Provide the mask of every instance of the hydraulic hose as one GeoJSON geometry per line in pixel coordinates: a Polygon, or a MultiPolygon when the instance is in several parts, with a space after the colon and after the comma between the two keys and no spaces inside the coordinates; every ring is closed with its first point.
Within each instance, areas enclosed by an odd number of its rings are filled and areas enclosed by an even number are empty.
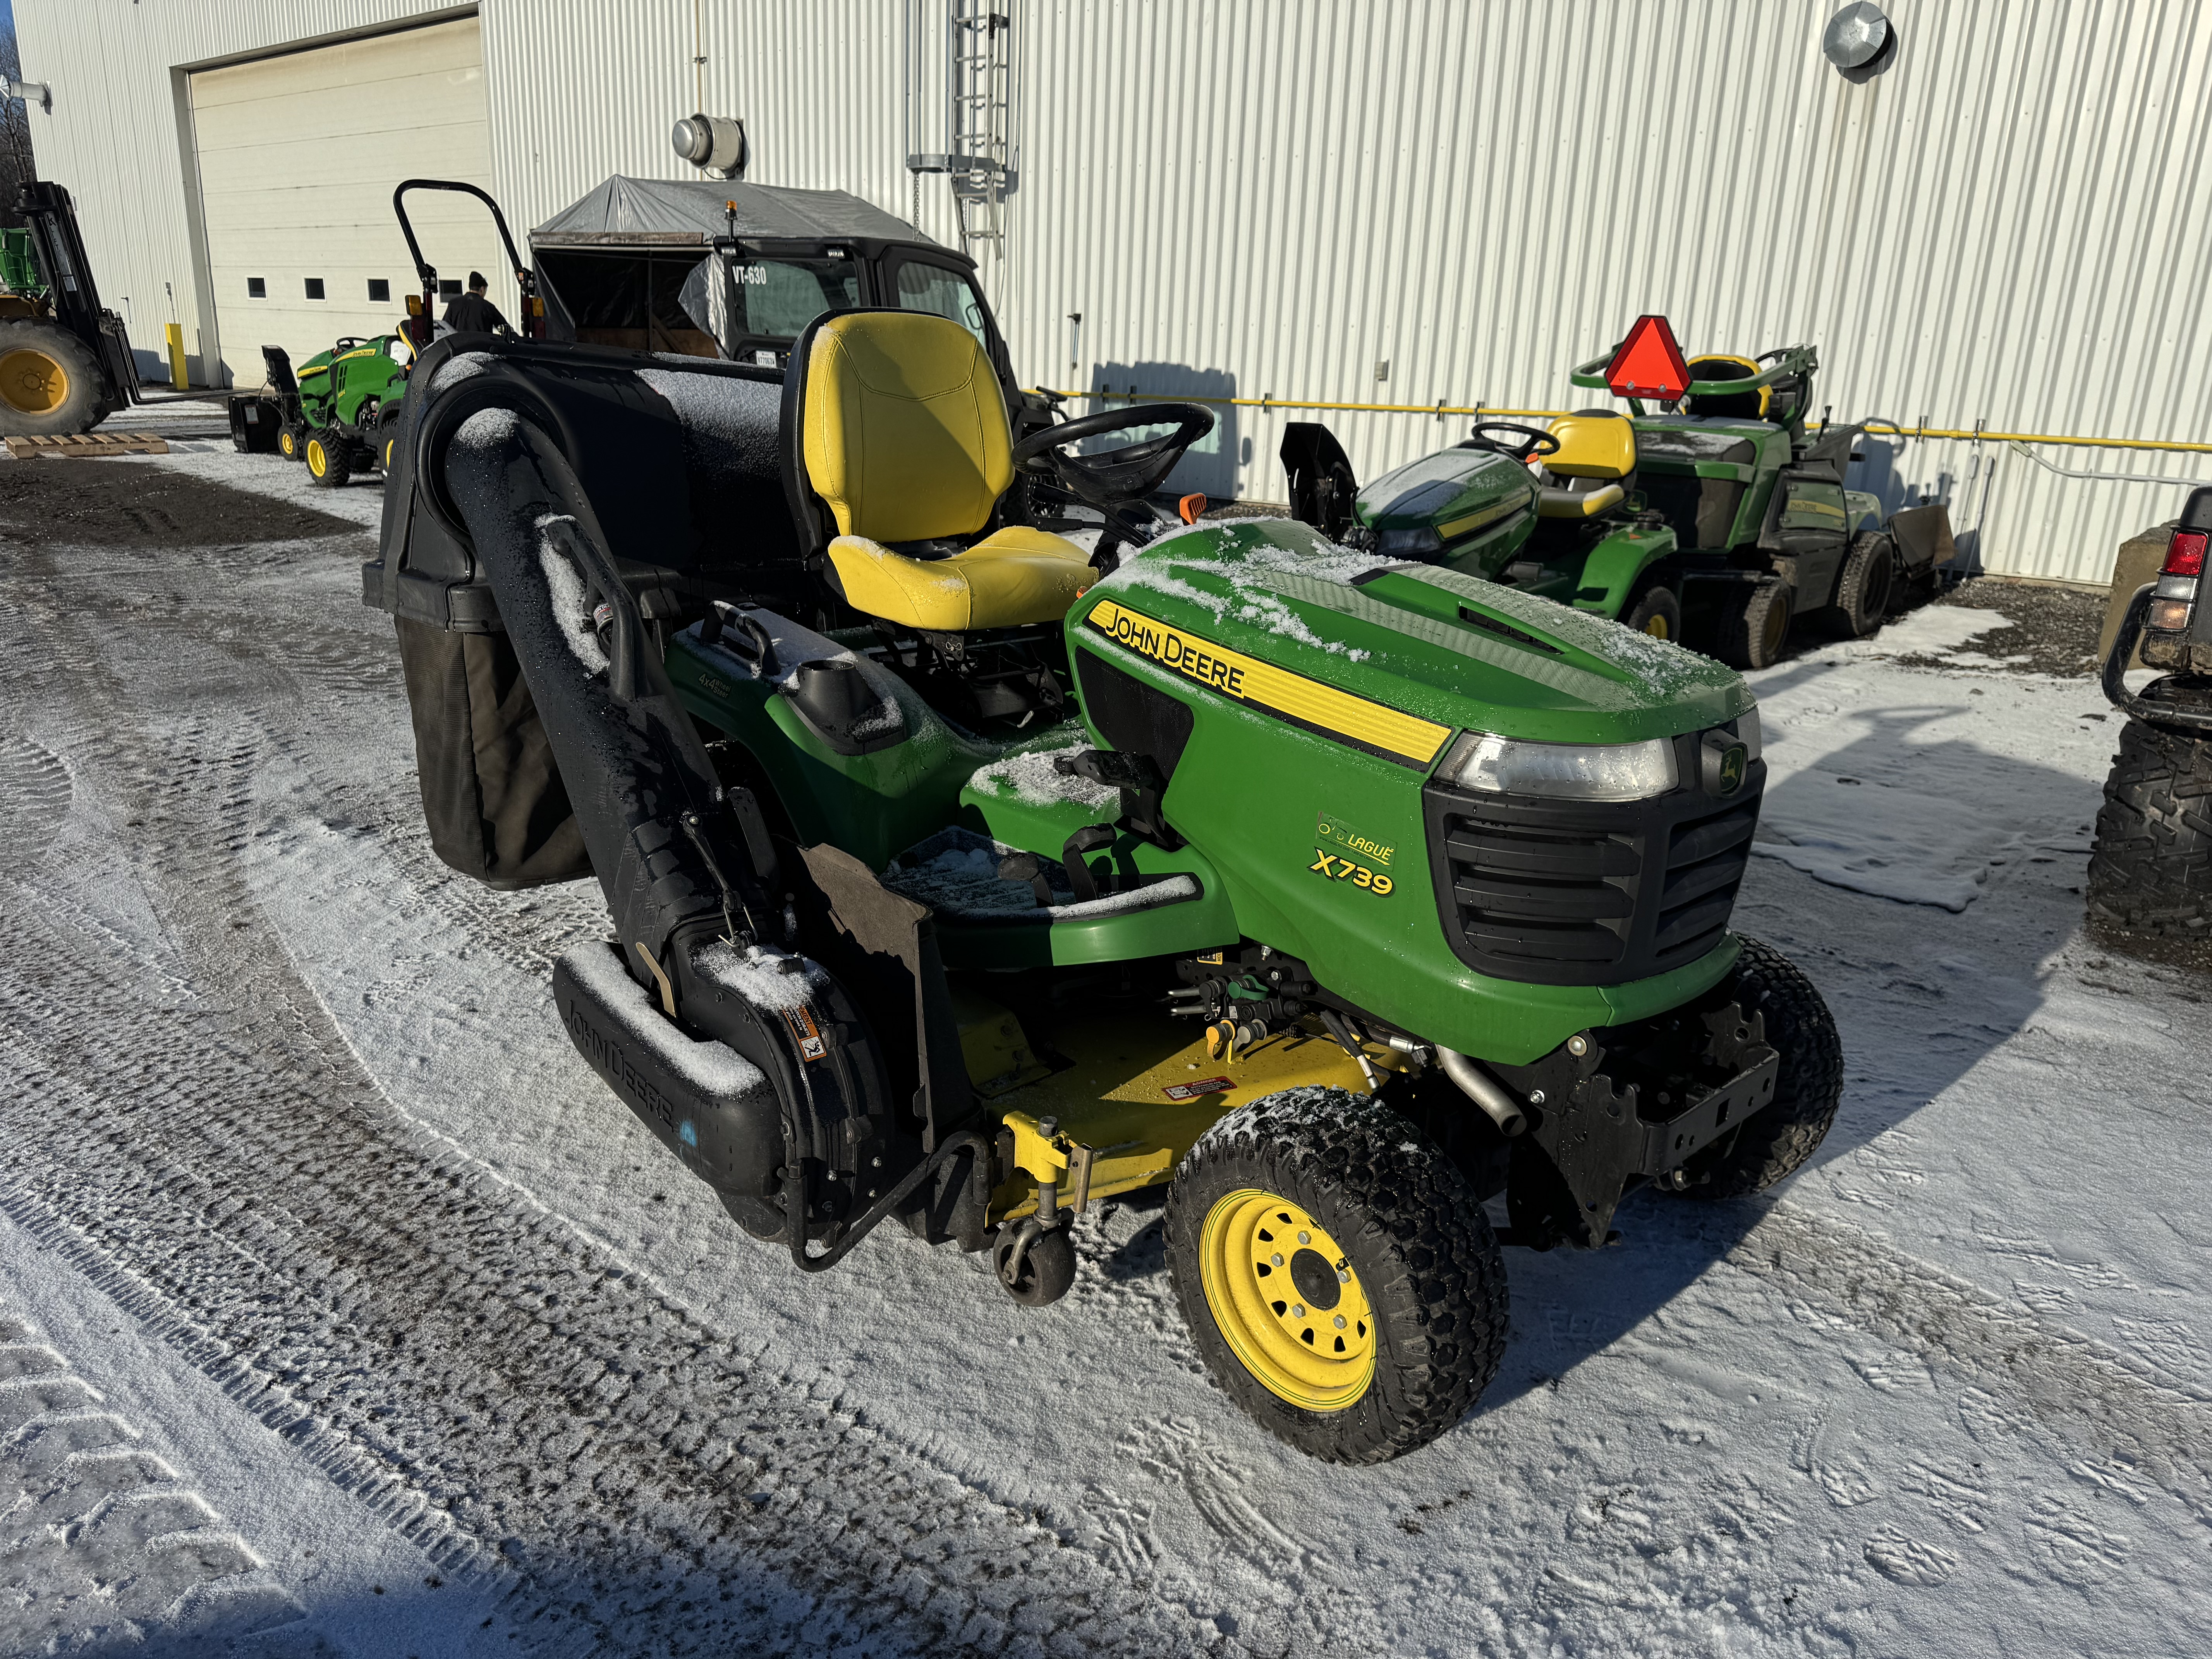
{"type": "Polygon", "coordinates": [[[1439,1046],[1435,1049],[1441,1066],[1448,1078],[1474,1101],[1508,1138],[1522,1133],[1528,1126],[1525,1110],[1511,1093],[1477,1061],[1463,1054],[1439,1046]]]}

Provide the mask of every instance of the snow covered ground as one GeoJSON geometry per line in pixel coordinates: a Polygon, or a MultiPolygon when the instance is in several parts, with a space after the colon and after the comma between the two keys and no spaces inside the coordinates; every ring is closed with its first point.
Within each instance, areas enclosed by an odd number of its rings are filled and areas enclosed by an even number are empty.
{"type": "MultiPolygon", "coordinates": [[[[2116,726],[2090,684],[2003,672],[1976,648],[1988,611],[1924,611],[1870,642],[1814,649],[1758,677],[1773,776],[1738,925],[1790,951],[1830,999],[1851,1062],[1841,1118],[1816,1163],[1773,1199],[1721,1206],[1638,1197],[1602,1254],[1508,1252],[1515,1329],[1503,1371],[1476,1413],[1431,1449],[1372,1471],[1311,1464],[1260,1434],[1207,1384],[1171,1305],[1154,1208],[1128,1204],[1082,1226],[1076,1289],[1054,1310],[1013,1306],[973,1261],[881,1233],[834,1274],[801,1285],[776,1251],[748,1242],[586,1071],[551,1016],[549,957],[602,922],[589,886],[495,896],[443,869],[421,833],[404,695],[386,619],[358,605],[362,536],[173,550],[0,544],[0,1650],[270,1654],[909,1653],[2194,1655],[2212,1645],[2212,1231],[2203,1169],[2212,1063],[2200,978],[2107,957],[2080,936],[2083,854],[2116,726]]],[[[88,466],[169,466],[289,495],[300,469],[209,453],[88,466]]],[[[308,500],[371,525],[373,487],[308,500]]]]}

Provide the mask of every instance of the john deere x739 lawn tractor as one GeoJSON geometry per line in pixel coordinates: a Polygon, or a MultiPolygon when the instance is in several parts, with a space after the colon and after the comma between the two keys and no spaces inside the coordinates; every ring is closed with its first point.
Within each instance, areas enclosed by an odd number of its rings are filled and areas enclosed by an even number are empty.
{"type": "Polygon", "coordinates": [[[1716,354],[1684,361],[1663,319],[1646,316],[1613,352],[1575,368],[1573,386],[1609,391],[1630,402],[1631,416],[1594,408],[1555,419],[1545,429],[1499,421],[1480,422],[1461,445],[1393,470],[1359,490],[1342,450],[1322,426],[1292,423],[1281,447],[1297,516],[1393,557],[1427,561],[1544,596],[1666,639],[1687,642],[1741,668],[1764,668],[1778,659],[1795,617],[1809,617],[1841,636],[1863,636],[1880,625],[1901,584],[1931,587],[1937,547],[1948,548],[1942,507],[1914,509],[1884,526],[1876,497],[1843,487],[1861,426],[1827,425],[1808,435],[1816,352],[1799,344],[1751,359],[1716,354]]]}
{"type": "Polygon", "coordinates": [[[1598,1247],[1635,1189],[1717,1199],[1771,1186],[1810,1156],[1834,1115],[1842,1073],[1835,1028],[1811,984],[1776,951],[1728,931],[1765,778],[1753,697],[1723,665],[1449,566],[1344,549],[1290,520],[1202,524],[1160,534],[1145,501],[1212,417],[1186,404],[1099,414],[1013,442],[992,363],[969,331],[936,315],[858,308],[817,318],[781,370],[529,342],[439,341],[416,369],[368,599],[397,616],[432,840],[449,863],[504,887],[595,873],[612,926],[555,968],[557,1015],[589,1064],[732,1218],[732,1272],[763,1271],[738,1232],[776,1246],[794,1273],[836,1267],[883,1221],[980,1253],[1017,1301],[1052,1303],[1076,1277],[1070,1225],[1103,1200],[1164,1187],[1168,1261],[1192,1338],[1222,1389],[1270,1430],[1314,1455],[1354,1463],[1394,1457],[1451,1428],[1493,1375],[1508,1329],[1501,1245],[1598,1247]],[[1103,514],[1079,540],[1023,517],[1024,467],[1103,514]]]}

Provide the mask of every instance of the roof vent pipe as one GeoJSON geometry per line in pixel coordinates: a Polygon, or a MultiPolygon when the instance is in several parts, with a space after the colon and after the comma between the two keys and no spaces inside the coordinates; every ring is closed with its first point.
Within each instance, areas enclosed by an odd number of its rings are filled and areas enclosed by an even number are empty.
{"type": "Polygon", "coordinates": [[[687,162],[726,179],[742,178],[749,159],[749,144],[743,119],[697,113],[676,122],[672,132],[672,143],[677,154],[687,162]]]}

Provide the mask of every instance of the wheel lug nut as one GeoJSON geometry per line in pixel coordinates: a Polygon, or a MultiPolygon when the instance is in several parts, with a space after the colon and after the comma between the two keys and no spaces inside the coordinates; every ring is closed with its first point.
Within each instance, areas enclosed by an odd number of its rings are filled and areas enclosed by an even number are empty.
{"type": "Polygon", "coordinates": [[[1302,1231],[1297,1234],[1297,1243],[1301,1245],[1306,1245],[1310,1243],[1310,1233],[1302,1231]]]}
{"type": "Polygon", "coordinates": [[[1301,1320],[1307,1316],[1307,1311],[1303,1304],[1293,1305],[1291,1311],[1293,1318],[1301,1320]]]}
{"type": "Polygon", "coordinates": [[[1347,1270],[1340,1269],[1337,1273],[1338,1281],[1341,1284],[1349,1284],[1351,1280],[1351,1275],[1347,1270]]]}
{"type": "Polygon", "coordinates": [[[1285,1259],[1280,1253],[1274,1253],[1270,1257],[1270,1262],[1273,1267],[1283,1267],[1285,1259]]]}
{"type": "Polygon", "coordinates": [[[1334,1327],[1339,1330],[1346,1329],[1347,1323],[1346,1318],[1340,1314],[1334,1318],[1334,1327]]]}

